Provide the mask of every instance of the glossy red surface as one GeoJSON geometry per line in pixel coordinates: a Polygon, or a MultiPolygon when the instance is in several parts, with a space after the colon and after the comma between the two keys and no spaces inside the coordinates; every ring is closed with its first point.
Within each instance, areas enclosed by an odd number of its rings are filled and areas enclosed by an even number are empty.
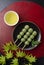
{"type": "Polygon", "coordinates": [[[41,30],[42,37],[41,42],[41,44],[36,48],[30,51],[24,51],[29,54],[29,53],[33,53],[32,54],[37,56],[38,57],[44,56],[44,8],[41,6],[33,2],[17,2],[12,4],[6,8],[1,12],[0,13],[0,51],[3,51],[1,49],[3,48],[1,48],[3,44],[7,42],[12,41],[12,38],[13,30],[15,26],[14,27],[10,27],[5,24],[4,21],[4,16],[5,12],[9,11],[10,10],[16,11],[19,15],[20,17],[20,21],[18,22],[27,21],[31,21],[37,24],[41,30]]]}

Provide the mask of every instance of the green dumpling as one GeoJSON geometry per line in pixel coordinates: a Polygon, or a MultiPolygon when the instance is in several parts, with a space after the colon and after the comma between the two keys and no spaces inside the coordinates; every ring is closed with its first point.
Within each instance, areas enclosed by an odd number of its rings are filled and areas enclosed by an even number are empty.
{"type": "Polygon", "coordinates": [[[25,42],[25,39],[23,38],[22,37],[21,42],[25,42]]]}
{"type": "Polygon", "coordinates": [[[26,41],[31,42],[32,41],[31,38],[27,38],[29,39],[26,41]]]}
{"type": "Polygon", "coordinates": [[[29,29],[29,25],[25,25],[25,28],[26,30],[29,29]]]}
{"type": "Polygon", "coordinates": [[[23,36],[25,34],[22,32],[20,32],[20,35],[23,36]]]}
{"type": "Polygon", "coordinates": [[[24,39],[27,39],[29,37],[26,35],[24,35],[24,39]]]}
{"type": "Polygon", "coordinates": [[[20,39],[21,37],[21,35],[19,35],[18,34],[17,39],[20,39]]]}
{"type": "Polygon", "coordinates": [[[34,39],[34,36],[32,35],[31,34],[30,39],[34,39]]]}
{"type": "Polygon", "coordinates": [[[26,29],[23,29],[22,32],[25,33],[26,31],[26,29]]]}
{"type": "Polygon", "coordinates": [[[31,28],[27,31],[30,33],[34,32],[33,31],[33,29],[31,28]]]}
{"type": "Polygon", "coordinates": [[[28,36],[31,34],[28,32],[25,34],[28,36]]]}
{"type": "Polygon", "coordinates": [[[26,40],[25,45],[29,45],[29,42],[27,41],[26,40]]]}
{"type": "Polygon", "coordinates": [[[37,34],[37,32],[35,30],[32,34],[32,35],[36,36],[37,34]]]}

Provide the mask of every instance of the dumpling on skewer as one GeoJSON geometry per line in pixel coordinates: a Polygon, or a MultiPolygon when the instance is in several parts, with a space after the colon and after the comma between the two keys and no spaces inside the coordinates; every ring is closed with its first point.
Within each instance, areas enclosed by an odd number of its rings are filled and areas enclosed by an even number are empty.
{"type": "Polygon", "coordinates": [[[13,43],[16,43],[20,38],[21,40],[21,35],[17,35],[17,38],[15,42],[13,43]]]}
{"type": "Polygon", "coordinates": [[[32,36],[31,34],[30,36],[25,43],[22,49],[23,50],[26,46],[30,44],[30,42],[34,39],[37,34],[38,33],[34,31],[32,34],[32,36]],[[34,34],[35,32],[35,35],[33,35],[34,34]]]}
{"type": "Polygon", "coordinates": [[[21,35],[19,35],[18,34],[17,39],[20,39],[21,37],[21,35]]]}
{"type": "Polygon", "coordinates": [[[37,32],[35,30],[32,35],[35,36],[37,35],[37,32]]]}
{"type": "Polygon", "coordinates": [[[25,42],[25,38],[23,38],[22,37],[21,42],[25,42]]]}
{"type": "Polygon", "coordinates": [[[29,37],[26,35],[24,35],[24,39],[27,39],[29,37]]]}
{"type": "Polygon", "coordinates": [[[30,33],[34,32],[33,31],[33,29],[31,28],[27,31],[30,33]]]}
{"type": "Polygon", "coordinates": [[[26,31],[26,29],[22,29],[22,32],[25,33],[26,31]]]}
{"type": "Polygon", "coordinates": [[[28,36],[31,34],[28,32],[25,34],[28,36]]]}
{"type": "Polygon", "coordinates": [[[30,39],[34,39],[35,36],[31,35],[30,34],[30,39]]]}
{"type": "Polygon", "coordinates": [[[22,51],[28,44],[29,46],[29,42],[27,40],[24,44],[23,49],[22,47],[22,51]]]}
{"type": "Polygon", "coordinates": [[[24,29],[25,28],[27,31],[29,29],[29,25],[25,25],[24,29]]]}
{"type": "Polygon", "coordinates": [[[21,42],[18,44],[18,48],[24,41],[25,43],[25,39],[23,38],[21,38],[21,42]]]}
{"type": "Polygon", "coordinates": [[[32,41],[30,37],[26,40],[29,42],[31,42],[32,41]]]}
{"type": "Polygon", "coordinates": [[[20,32],[20,35],[23,36],[24,34],[24,32],[20,32]]]}
{"type": "Polygon", "coordinates": [[[37,34],[36,30],[35,32],[34,30],[32,34],[30,37],[30,39],[34,39],[37,34]]]}
{"type": "Polygon", "coordinates": [[[25,42],[23,47],[22,50],[28,45],[29,45],[32,40],[29,38],[31,37],[29,37],[26,42],[25,42]]]}
{"type": "Polygon", "coordinates": [[[14,42],[15,44],[18,40],[19,39],[25,34],[23,33],[27,33],[26,32],[29,27],[30,26],[26,25],[24,27],[17,37],[16,41],[14,42]],[[27,27],[27,28],[26,29],[26,27],[27,27]]]}

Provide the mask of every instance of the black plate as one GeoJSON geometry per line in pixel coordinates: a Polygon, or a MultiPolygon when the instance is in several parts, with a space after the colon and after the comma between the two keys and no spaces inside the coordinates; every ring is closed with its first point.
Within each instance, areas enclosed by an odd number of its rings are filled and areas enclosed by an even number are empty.
{"type": "MultiPolygon", "coordinates": [[[[40,41],[41,39],[41,33],[39,28],[35,23],[31,22],[24,22],[17,24],[17,26],[15,28],[13,32],[13,40],[14,42],[17,38],[17,36],[24,27],[25,25],[29,25],[32,29],[33,27],[33,30],[37,31],[37,36],[35,37],[35,41],[36,40],[40,41]]],[[[25,50],[30,50],[35,48],[36,47],[38,46],[36,44],[33,48],[31,45],[29,45],[25,47],[25,50]]],[[[21,44],[19,48],[22,48],[24,45],[25,44],[21,44]]],[[[20,42],[20,40],[17,40],[19,41],[15,44],[18,45],[20,42]]]]}

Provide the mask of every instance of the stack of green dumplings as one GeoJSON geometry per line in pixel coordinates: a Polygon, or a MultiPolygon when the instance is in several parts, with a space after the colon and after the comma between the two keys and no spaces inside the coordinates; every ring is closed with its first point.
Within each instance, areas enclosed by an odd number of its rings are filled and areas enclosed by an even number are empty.
{"type": "Polygon", "coordinates": [[[23,49],[28,45],[29,45],[32,40],[34,39],[37,34],[38,33],[34,30],[33,29],[32,27],[31,29],[29,25],[25,25],[21,32],[17,35],[17,37],[16,41],[18,41],[20,38],[21,41],[18,45],[18,47],[22,44],[24,43],[24,45],[22,49],[23,49]]]}

